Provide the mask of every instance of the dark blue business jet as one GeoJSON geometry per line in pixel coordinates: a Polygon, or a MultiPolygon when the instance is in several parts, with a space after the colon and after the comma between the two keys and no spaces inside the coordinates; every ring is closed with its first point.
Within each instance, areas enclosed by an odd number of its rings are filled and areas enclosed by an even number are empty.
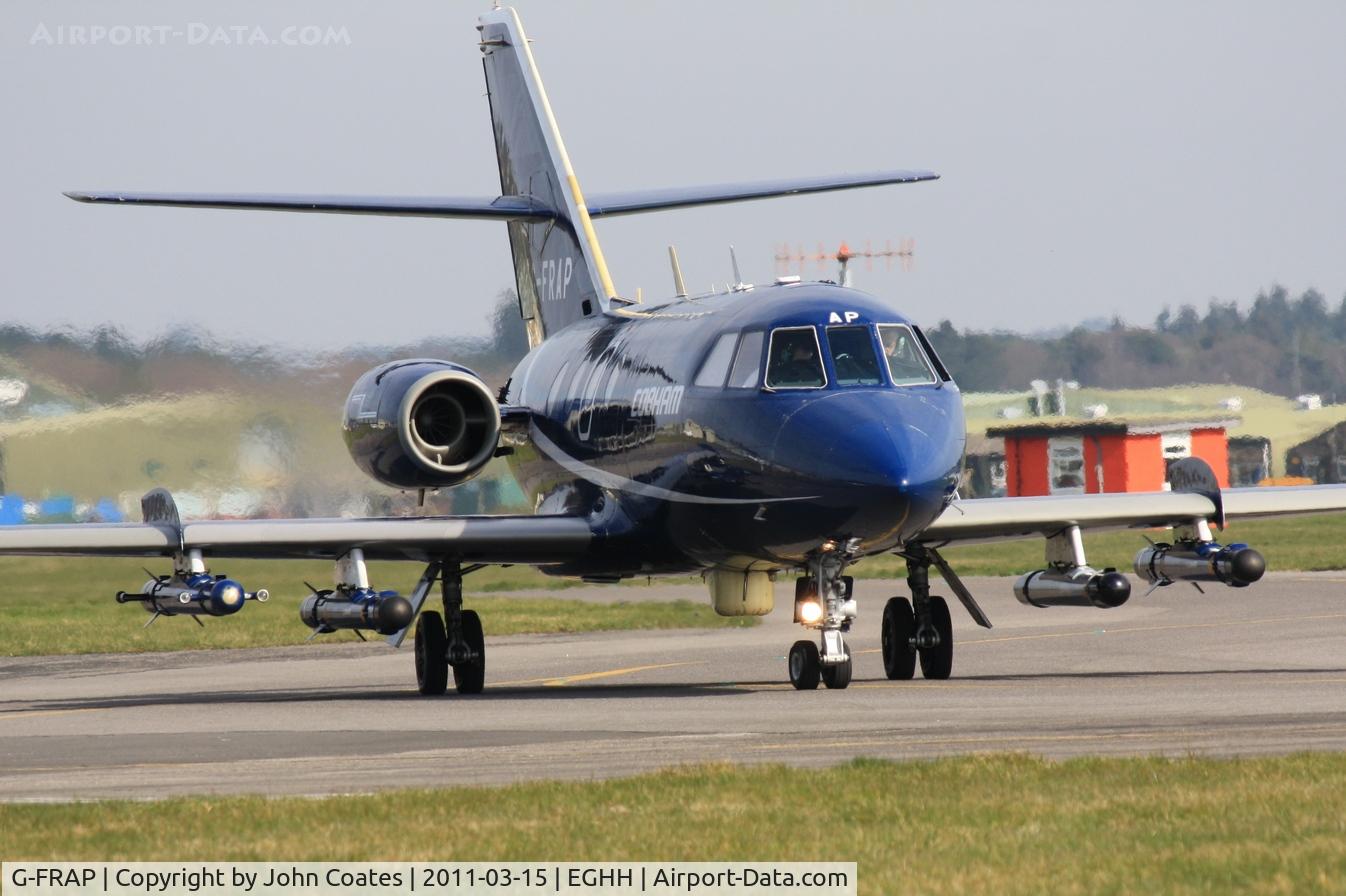
{"type": "Polygon", "coordinates": [[[482,16],[478,28],[500,174],[500,196],[479,199],[330,196],[71,193],[84,202],[480,219],[506,223],[531,350],[497,396],[471,370],[449,361],[414,359],[385,363],[357,379],[345,404],[343,434],[355,463],[380,483],[410,491],[451,487],[469,480],[495,456],[505,456],[536,511],[524,516],[182,522],[170,494],[156,490],[145,497],[143,524],[0,527],[0,553],[171,557],[173,571],[119,597],[158,615],[225,616],[267,595],[207,570],[214,558],[329,557],[336,562],[336,587],[306,598],[300,615],[317,633],[345,629],[377,631],[398,645],[415,622],[415,665],[420,693],[443,694],[451,672],[459,694],[480,693],[485,681],[485,649],[479,615],[463,606],[463,577],[490,564],[528,564],[554,575],[604,582],[657,574],[703,573],[716,611],[727,616],[768,614],[778,574],[796,574],[794,620],[819,635],[793,644],[788,677],[798,689],[847,687],[853,663],[845,638],[858,613],[847,566],[867,556],[894,551],[906,560],[910,595],[890,598],[882,616],[882,658],[887,678],[949,678],[954,639],[947,602],[930,591],[932,565],[979,625],[991,623],[939,552],[947,543],[1034,536],[1046,538],[1046,564],[1017,581],[1016,596],[1030,605],[1118,606],[1130,597],[1130,581],[1114,569],[1096,570],[1087,564],[1079,532],[1086,527],[1173,527],[1170,541],[1145,547],[1135,559],[1137,576],[1157,586],[1183,579],[1246,586],[1264,572],[1262,556],[1245,545],[1220,545],[1211,533],[1226,517],[1346,509],[1346,487],[1220,491],[1211,470],[1197,459],[1174,464],[1170,492],[957,500],[966,432],[959,389],[919,325],[874,296],[833,284],[787,280],[646,305],[618,295],[592,224],[596,218],[769,197],[935,180],[929,171],[903,171],[593,196],[581,192],[518,17],[506,8],[482,16]],[[371,587],[365,566],[369,559],[411,560],[425,565],[419,584],[408,597],[371,587]],[[437,583],[444,613],[421,609],[437,583]]]}

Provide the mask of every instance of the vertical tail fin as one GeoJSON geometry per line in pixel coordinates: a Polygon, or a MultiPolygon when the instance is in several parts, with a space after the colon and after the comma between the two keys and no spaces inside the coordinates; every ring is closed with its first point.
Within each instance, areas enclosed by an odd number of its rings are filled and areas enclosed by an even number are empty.
{"type": "Polygon", "coordinates": [[[531,346],[578,319],[607,310],[616,295],[586,206],[568,157],[527,40],[516,12],[506,7],[483,15],[478,25],[503,195],[529,197],[559,213],[555,221],[512,221],[508,224],[521,312],[527,324],[531,346]]]}

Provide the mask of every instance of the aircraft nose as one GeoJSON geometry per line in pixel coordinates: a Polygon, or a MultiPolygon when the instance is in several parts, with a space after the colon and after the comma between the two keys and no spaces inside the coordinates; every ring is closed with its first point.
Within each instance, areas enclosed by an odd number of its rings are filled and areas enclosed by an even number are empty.
{"type": "Polygon", "coordinates": [[[837,466],[838,479],[853,484],[878,488],[903,488],[909,485],[913,457],[899,442],[886,422],[871,419],[857,421],[837,433],[830,448],[831,462],[837,466]]]}
{"type": "Polygon", "coordinates": [[[773,462],[805,477],[867,488],[902,491],[929,488],[934,482],[942,482],[957,465],[961,444],[941,425],[941,414],[911,396],[893,392],[834,393],[812,399],[782,422],[774,443],[773,462]]]}

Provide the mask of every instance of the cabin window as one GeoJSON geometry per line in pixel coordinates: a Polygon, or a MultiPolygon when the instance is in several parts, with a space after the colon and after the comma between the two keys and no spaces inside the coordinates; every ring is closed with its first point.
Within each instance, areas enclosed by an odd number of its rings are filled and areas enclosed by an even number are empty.
{"type": "Polygon", "coordinates": [[[900,386],[935,383],[935,377],[919,346],[910,328],[904,325],[880,325],[878,328],[881,342],[893,384],[900,386]]]}
{"type": "Polygon", "coordinates": [[[810,326],[803,327],[783,328],[772,331],[766,385],[770,388],[822,388],[827,384],[816,330],[810,326]]]}
{"type": "Polygon", "coordinates": [[[759,382],[763,339],[763,333],[759,331],[745,332],[740,341],[728,382],[729,388],[756,388],[759,382]]]}
{"type": "Polygon", "coordinates": [[[857,385],[880,385],[883,381],[870,328],[862,326],[848,327],[829,327],[826,332],[837,384],[842,386],[857,385]]]}
{"type": "Polygon", "coordinates": [[[1081,494],[1085,491],[1084,470],[1083,439],[1078,437],[1059,437],[1048,439],[1049,473],[1049,493],[1054,494],[1081,494]]]}
{"type": "Polygon", "coordinates": [[[720,336],[705,359],[694,380],[694,386],[717,388],[723,387],[729,370],[737,337],[737,333],[725,333],[720,336]]]}

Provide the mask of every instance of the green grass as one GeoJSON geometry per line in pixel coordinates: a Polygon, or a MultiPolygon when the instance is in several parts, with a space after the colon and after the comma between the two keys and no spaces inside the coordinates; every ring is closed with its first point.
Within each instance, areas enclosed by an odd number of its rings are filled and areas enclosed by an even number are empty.
{"type": "Polygon", "coordinates": [[[1339,893],[1346,884],[1346,754],[1320,754],[1239,760],[1087,759],[1056,763],[1015,755],[976,756],[927,762],[896,763],[862,760],[825,770],[714,765],[601,782],[537,782],[487,790],[454,789],[318,799],[194,798],[154,802],[0,806],[0,854],[11,860],[574,860],[822,860],[859,862],[859,893],[1115,894],[1120,893],[1339,893]],[[420,836],[416,832],[446,832],[453,836],[420,836]]]}
{"type": "MultiPolygon", "coordinates": [[[[302,581],[329,588],[331,566],[328,562],[238,561],[218,566],[249,588],[267,587],[274,595],[268,603],[246,605],[237,615],[223,619],[204,618],[204,628],[185,618],[162,618],[147,629],[141,627],[150,616],[134,604],[118,605],[112,597],[117,590],[137,591],[147,578],[139,562],[119,559],[7,558],[0,560],[0,616],[6,636],[0,641],[0,656],[279,646],[302,643],[312,633],[298,618],[298,603],[308,593],[302,581]]],[[[547,597],[480,597],[472,593],[512,590],[546,584],[548,578],[530,569],[487,569],[468,577],[469,607],[480,611],[487,636],[524,633],[738,626],[755,624],[756,619],[718,617],[707,602],[677,601],[603,604],[547,597]]],[[[371,583],[410,594],[420,571],[417,564],[370,564],[371,583]]],[[[349,631],[320,636],[325,642],[357,640],[349,631]]],[[[168,571],[163,561],[150,564],[152,569],[168,571]]]]}
{"type": "MultiPolygon", "coordinates": [[[[206,619],[204,629],[183,618],[162,619],[145,631],[139,627],[148,616],[133,605],[117,605],[112,596],[118,590],[137,590],[146,578],[139,561],[115,559],[0,558],[0,617],[7,635],[0,642],[0,656],[274,646],[301,643],[310,633],[298,620],[297,603],[306,595],[305,580],[325,588],[332,570],[329,562],[241,561],[222,563],[216,571],[227,572],[250,588],[267,587],[275,596],[265,605],[250,605],[229,619],[206,619]]],[[[537,589],[564,589],[582,583],[546,576],[528,567],[484,569],[467,577],[468,606],[481,611],[487,634],[752,625],[756,620],[716,617],[707,600],[602,604],[540,596],[512,597],[481,596],[537,589]]],[[[1219,536],[1226,543],[1243,539],[1264,552],[1271,570],[1325,570],[1346,568],[1346,513],[1238,523],[1219,536]]],[[[962,576],[1015,576],[1043,566],[1043,540],[1027,539],[947,549],[942,553],[962,576]]],[[[1140,532],[1110,532],[1084,536],[1091,564],[1129,570],[1133,555],[1144,543],[1140,532]]],[[[421,569],[415,564],[371,563],[371,582],[409,594],[421,569]]],[[[888,555],[864,559],[850,570],[859,578],[905,578],[904,560],[888,555]]],[[[701,584],[697,577],[655,579],[656,584],[701,584]]],[[[354,640],[353,633],[322,636],[328,640],[354,640]]],[[[623,588],[647,588],[645,579],[626,582],[623,588]]],[[[165,562],[150,563],[152,569],[167,571],[165,562]]]]}

